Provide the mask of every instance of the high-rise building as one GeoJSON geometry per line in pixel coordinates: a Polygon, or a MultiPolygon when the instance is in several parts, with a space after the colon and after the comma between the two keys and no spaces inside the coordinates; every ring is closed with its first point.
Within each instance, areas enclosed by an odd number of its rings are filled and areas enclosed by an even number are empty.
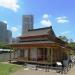
{"type": "Polygon", "coordinates": [[[7,30],[7,36],[6,41],[7,43],[11,43],[12,41],[12,32],[9,30],[7,30]]]}
{"type": "Polygon", "coordinates": [[[22,20],[22,34],[26,34],[24,33],[27,32],[29,30],[33,29],[33,15],[23,15],[22,20]]]}
{"type": "Polygon", "coordinates": [[[0,22],[0,44],[2,41],[2,43],[6,41],[6,39],[4,38],[6,38],[5,34],[6,36],[7,24],[1,21],[0,22]]]}
{"type": "Polygon", "coordinates": [[[1,21],[0,22],[0,43],[9,43],[10,41],[11,38],[12,40],[12,32],[8,30],[7,29],[7,24],[1,21]]]}

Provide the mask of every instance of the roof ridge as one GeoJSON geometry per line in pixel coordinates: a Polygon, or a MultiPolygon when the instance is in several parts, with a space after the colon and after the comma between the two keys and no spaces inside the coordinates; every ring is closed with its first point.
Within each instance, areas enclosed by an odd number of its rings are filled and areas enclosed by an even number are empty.
{"type": "Polygon", "coordinates": [[[40,28],[29,30],[27,31],[34,31],[38,30],[49,29],[53,27],[51,25],[50,27],[46,27],[40,28]]]}

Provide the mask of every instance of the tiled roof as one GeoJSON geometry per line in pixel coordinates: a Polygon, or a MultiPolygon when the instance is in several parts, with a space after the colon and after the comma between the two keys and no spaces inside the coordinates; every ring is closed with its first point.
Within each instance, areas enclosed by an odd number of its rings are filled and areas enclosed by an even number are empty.
{"type": "Polygon", "coordinates": [[[37,44],[41,43],[39,44],[46,43],[55,43],[52,41],[33,41],[31,42],[26,42],[14,43],[12,44],[25,44],[23,45],[28,44],[37,44]]]}
{"type": "Polygon", "coordinates": [[[46,35],[50,33],[48,32],[52,30],[52,27],[44,27],[46,28],[42,28],[30,30],[24,34],[19,37],[33,36],[42,35],[46,35]]]}

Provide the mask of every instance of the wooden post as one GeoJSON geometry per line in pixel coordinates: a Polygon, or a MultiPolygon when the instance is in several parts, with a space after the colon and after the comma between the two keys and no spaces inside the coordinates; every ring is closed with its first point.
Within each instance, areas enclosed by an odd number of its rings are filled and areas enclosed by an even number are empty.
{"type": "Polygon", "coordinates": [[[9,63],[11,63],[11,56],[12,52],[11,54],[11,48],[10,50],[10,54],[9,63]]]}
{"type": "Polygon", "coordinates": [[[37,50],[37,54],[36,61],[38,61],[38,47],[37,50]]]}
{"type": "Polygon", "coordinates": [[[46,53],[45,53],[47,48],[43,48],[43,61],[46,61],[46,53]]]}
{"type": "Polygon", "coordinates": [[[47,54],[47,60],[52,66],[53,62],[53,52],[52,48],[48,48],[47,51],[48,51],[47,54]]]}
{"type": "Polygon", "coordinates": [[[51,66],[53,63],[53,49],[51,47],[51,66]]]}
{"type": "Polygon", "coordinates": [[[68,58],[70,61],[70,49],[68,49],[68,58]]]}
{"type": "Polygon", "coordinates": [[[14,60],[15,58],[15,49],[14,51],[14,60]]]}
{"type": "Polygon", "coordinates": [[[30,48],[28,48],[28,62],[30,59],[30,48]]]}
{"type": "Polygon", "coordinates": [[[50,48],[47,48],[47,60],[50,64],[51,60],[51,53],[50,48]]]}
{"type": "Polygon", "coordinates": [[[43,63],[44,61],[44,48],[42,48],[43,50],[42,49],[43,53],[42,52],[43,56],[42,54],[43,57],[43,63]]]}

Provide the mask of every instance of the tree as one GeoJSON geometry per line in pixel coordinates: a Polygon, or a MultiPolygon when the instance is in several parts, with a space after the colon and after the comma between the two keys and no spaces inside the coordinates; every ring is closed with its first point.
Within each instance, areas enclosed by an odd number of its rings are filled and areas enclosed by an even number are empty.
{"type": "Polygon", "coordinates": [[[3,49],[10,49],[10,47],[5,44],[0,44],[0,48],[3,49]]]}
{"type": "Polygon", "coordinates": [[[69,39],[69,43],[73,43],[73,39],[69,39]]]}
{"type": "Polygon", "coordinates": [[[68,44],[74,51],[75,49],[75,42],[72,42],[68,44]]]}
{"type": "Polygon", "coordinates": [[[60,39],[66,42],[67,42],[67,44],[70,48],[72,52],[72,54],[75,54],[75,43],[71,38],[69,39],[65,36],[59,36],[60,39]]]}
{"type": "Polygon", "coordinates": [[[69,40],[66,36],[59,36],[60,39],[66,42],[70,41],[69,40]]]}

